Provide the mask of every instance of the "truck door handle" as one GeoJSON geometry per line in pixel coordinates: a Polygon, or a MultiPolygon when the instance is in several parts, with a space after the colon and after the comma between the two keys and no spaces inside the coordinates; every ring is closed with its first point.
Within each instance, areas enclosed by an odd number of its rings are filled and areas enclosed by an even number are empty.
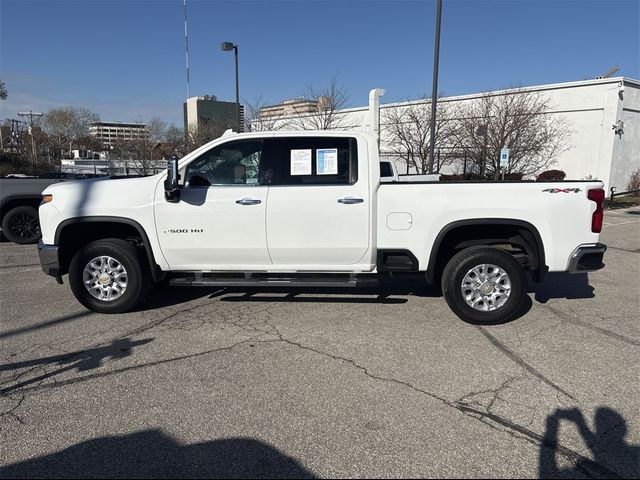
{"type": "Polygon", "coordinates": [[[260,204],[261,202],[261,200],[257,199],[247,198],[243,198],[241,199],[236,201],[237,204],[244,205],[253,205],[260,204]]]}
{"type": "Polygon", "coordinates": [[[348,197],[344,197],[337,199],[338,203],[347,204],[352,204],[363,203],[364,199],[362,198],[354,197],[346,196],[348,197]]]}

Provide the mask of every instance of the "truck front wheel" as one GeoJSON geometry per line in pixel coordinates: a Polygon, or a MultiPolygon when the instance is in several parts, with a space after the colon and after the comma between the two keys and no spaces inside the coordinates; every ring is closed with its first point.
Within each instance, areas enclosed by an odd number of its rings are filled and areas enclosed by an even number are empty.
{"type": "Polygon", "coordinates": [[[20,206],[14,208],[7,212],[2,221],[2,229],[4,234],[9,241],[20,244],[32,244],[37,242],[41,237],[37,208],[30,206],[20,206]]]}
{"type": "Polygon", "coordinates": [[[93,242],[83,247],[74,255],[69,267],[69,281],[72,292],[78,301],[87,308],[97,313],[120,313],[128,311],[135,307],[143,298],[147,292],[150,282],[146,266],[137,249],[130,243],[121,239],[105,239],[93,242]]]}
{"type": "Polygon", "coordinates": [[[523,269],[515,258],[505,251],[495,248],[483,246],[478,246],[465,249],[453,256],[444,269],[441,286],[446,301],[455,314],[464,321],[475,324],[499,324],[512,319],[521,307],[526,295],[526,280],[523,269]]]}

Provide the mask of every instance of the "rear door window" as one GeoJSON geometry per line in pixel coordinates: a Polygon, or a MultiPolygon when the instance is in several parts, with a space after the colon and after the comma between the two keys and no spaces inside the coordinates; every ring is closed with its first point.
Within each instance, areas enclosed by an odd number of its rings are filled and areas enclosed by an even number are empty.
{"type": "Polygon", "coordinates": [[[357,182],[358,176],[357,153],[357,142],[355,138],[343,137],[297,137],[281,138],[275,137],[274,159],[275,175],[273,184],[292,185],[318,185],[353,184],[357,182]]]}

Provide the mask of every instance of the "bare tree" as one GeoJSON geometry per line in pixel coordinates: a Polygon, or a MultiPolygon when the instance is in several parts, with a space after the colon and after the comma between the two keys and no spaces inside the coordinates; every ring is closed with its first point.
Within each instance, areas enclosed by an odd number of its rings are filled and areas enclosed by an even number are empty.
{"type": "Polygon", "coordinates": [[[338,129],[344,127],[345,116],[340,110],[344,109],[347,105],[351,96],[346,89],[338,84],[337,80],[334,76],[329,84],[323,87],[316,87],[311,84],[306,87],[303,93],[303,97],[317,105],[314,111],[296,116],[291,119],[291,127],[302,130],[325,130],[338,129]]]}
{"type": "Polygon", "coordinates": [[[149,137],[152,142],[159,142],[164,140],[168,126],[167,127],[167,122],[158,117],[152,117],[147,124],[147,129],[149,133],[149,137]]]}
{"type": "Polygon", "coordinates": [[[152,159],[152,154],[153,144],[148,138],[140,137],[142,138],[124,139],[120,139],[114,143],[112,153],[119,157],[120,160],[124,161],[128,164],[131,164],[136,173],[140,175],[149,175],[154,173],[158,163],[152,159]]]}
{"type": "Polygon", "coordinates": [[[0,80],[0,99],[4,100],[7,98],[8,94],[4,81],[0,80]]]}
{"type": "Polygon", "coordinates": [[[71,151],[76,144],[77,140],[89,134],[89,128],[92,122],[100,121],[98,115],[85,108],[71,107],[64,107],[51,110],[45,114],[43,122],[43,129],[47,134],[52,145],[61,151],[66,150],[70,156],[71,151]]]}
{"type": "Polygon", "coordinates": [[[244,99],[245,109],[245,131],[271,131],[286,128],[287,122],[283,115],[270,113],[264,110],[266,106],[260,95],[251,102],[244,99]]]}
{"type": "Polygon", "coordinates": [[[551,114],[550,102],[537,92],[516,89],[503,94],[487,93],[478,99],[469,100],[462,103],[457,110],[456,129],[457,143],[467,156],[476,166],[477,171],[487,177],[498,179],[500,172],[500,150],[505,147],[509,148],[509,172],[521,173],[526,176],[535,174],[547,169],[555,162],[559,155],[571,147],[568,141],[571,133],[565,118],[551,114]]]}
{"type": "MultiPolygon", "coordinates": [[[[424,97],[416,102],[409,102],[405,105],[385,109],[381,122],[390,147],[395,154],[404,160],[407,174],[412,169],[421,174],[428,173],[429,165],[429,155],[431,143],[430,126],[431,107],[432,103],[429,98],[424,97]]],[[[447,104],[438,102],[438,108],[436,122],[435,147],[446,147],[448,152],[451,148],[455,137],[453,129],[455,125],[451,120],[451,110],[447,104]]],[[[452,162],[453,158],[448,153],[443,155],[439,153],[434,164],[434,171],[439,172],[442,167],[452,162]]]]}
{"type": "Polygon", "coordinates": [[[187,149],[185,141],[185,134],[183,129],[172,124],[165,130],[164,141],[166,148],[165,156],[168,157],[174,155],[181,157],[187,153],[187,149]]]}
{"type": "Polygon", "coordinates": [[[192,150],[197,148],[221,136],[227,129],[227,124],[222,121],[216,121],[212,119],[208,119],[207,123],[203,123],[198,125],[190,125],[188,129],[188,144],[192,150]]]}

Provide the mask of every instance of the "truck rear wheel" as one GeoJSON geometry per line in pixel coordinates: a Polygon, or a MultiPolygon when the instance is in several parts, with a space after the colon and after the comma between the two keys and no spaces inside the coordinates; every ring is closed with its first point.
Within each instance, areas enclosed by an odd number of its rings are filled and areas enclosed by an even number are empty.
{"type": "Polygon", "coordinates": [[[92,242],[79,250],[74,256],[69,267],[69,279],[71,290],[78,301],[87,308],[97,313],[120,313],[128,311],[135,307],[144,297],[151,283],[149,277],[146,265],[138,251],[131,243],[121,239],[105,239],[92,242]]]}
{"type": "Polygon", "coordinates": [[[20,244],[31,244],[35,243],[41,238],[41,234],[37,209],[31,206],[20,206],[14,208],[7,212],[2,221],[2,229],[5,236],[9,241],[20,244]]]}
{"type": "Polygon", "coordinates": [[[458,317],[467,322],[474,324],[498,324],[511,320],[521,307],[526,295],[526,280],[523,269],[514,257],[508,253],[497,248],[478,246],[463,250],[450,259],[444,270],[441,283],[443,294],[449,306],[458,317]]]}

